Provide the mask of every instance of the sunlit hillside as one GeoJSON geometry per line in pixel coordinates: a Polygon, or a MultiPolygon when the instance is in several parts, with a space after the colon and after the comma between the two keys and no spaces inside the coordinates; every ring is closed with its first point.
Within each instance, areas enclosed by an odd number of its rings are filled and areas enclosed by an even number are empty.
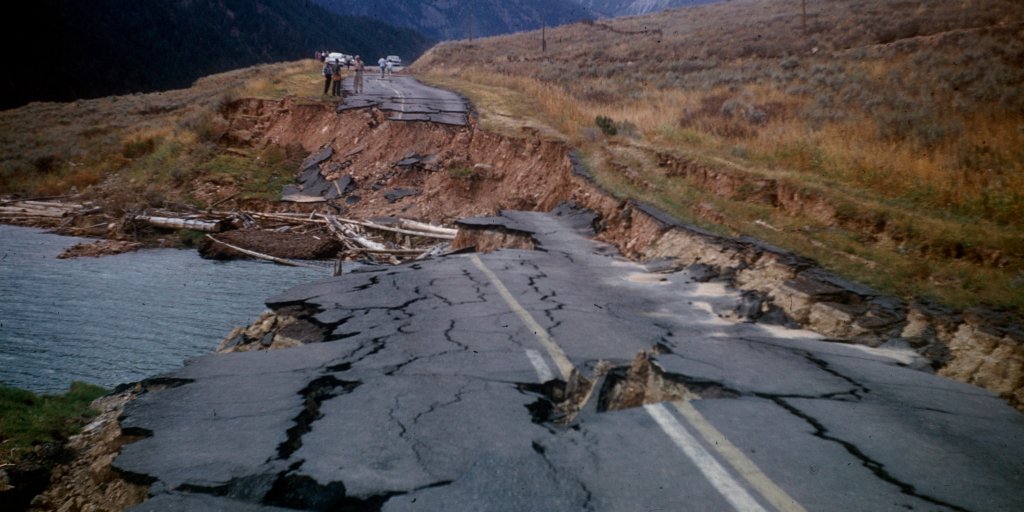
{"type": "Polygon", "coordinates": [[[482,104],[482,122],[497,129],[518,123],[540,125],[580,148],[598,180],[618,193],[654,203],[681,218],[733,234],[754,235],[813,256],[834,269],[900,294],[939,298],[957,304],[1024,305],[1024,117],[1024,4],[1016,0],[908,1],[872,0],[807,2],[806,21],[798,1],[739,0],[646,16],[578,24],[541,32],[438,45],[414,66],[435,81],[462,90],[482,104]]]}

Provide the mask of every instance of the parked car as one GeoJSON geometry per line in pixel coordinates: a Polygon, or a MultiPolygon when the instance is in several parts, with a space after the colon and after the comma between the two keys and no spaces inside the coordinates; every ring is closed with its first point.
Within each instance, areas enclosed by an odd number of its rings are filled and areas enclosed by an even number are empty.
{"type": "Polygon", "coordinates": [[[326,61],[332,63],[337,63],[343,66],[348,65],[350,57],[342,53],[336,52],[332,52],[327,55],[326,61]]]}
{"type": "Polygon", "coordinates": [[[402,61],[400,57],[396,55],[390,55],[385,58],[389,62],[394,66],[402,66],[402,61]]]}

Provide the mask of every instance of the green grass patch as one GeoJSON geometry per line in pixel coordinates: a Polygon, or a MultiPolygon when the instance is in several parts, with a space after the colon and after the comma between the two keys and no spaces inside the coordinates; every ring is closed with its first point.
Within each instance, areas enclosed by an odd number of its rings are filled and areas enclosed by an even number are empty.
{"type": "Polygon", "coordinates": [[[198,167],[199,172],[203,174],[207,180],[224,185],[233,185],[239,187],[242,199],[260,199],[273,200],[277,199],[282,187],[292,180],[292,169],[299,164],[287,156],[286,152],[272,145],[262,153],[258,159],[231,154],[224,154],[216,156],[198,167]]]}
{"type": "Polygon", "coordinates": [[[447,169],[449,175],[455,179],[462,179],[466,180],[471,179],[478,178],[479,175],[474,168],[466,166],[454,166],[447,169]]]}
{"type": "Polygon", "coordinates": [[[106,389],[93,385],[77,381],[72,383],[68,392],[60,395],[37,395],[28,391],[12,387],[0,386],[0,463],[15,463],[32,450],[34,446],[47,443],[62,442],[68,437],[80,431],[81,427],[99,413],[89,407],[90,402],[108,393],[106,389]]]}

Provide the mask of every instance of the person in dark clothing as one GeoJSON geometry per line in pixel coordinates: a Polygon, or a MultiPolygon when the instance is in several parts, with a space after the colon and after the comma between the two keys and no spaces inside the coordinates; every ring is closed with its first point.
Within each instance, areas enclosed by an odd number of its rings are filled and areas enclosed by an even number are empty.
{"type": "Polygon", "coordinates": [[[322,72],[325,80],[324,85],[324,89],[323,94],[327,95],[332,83],[332,77],[334,73],[334,68],[330,62],[325,62],[322,72]]]}
{"type": "Polygon", "coordinates": [[[337,97],[342,97],[342,74],[341,65],[339,61],[335,61],[333,68],[333,73],[332,78],[333,82],[332,91],[332,96],[337,97]]]}

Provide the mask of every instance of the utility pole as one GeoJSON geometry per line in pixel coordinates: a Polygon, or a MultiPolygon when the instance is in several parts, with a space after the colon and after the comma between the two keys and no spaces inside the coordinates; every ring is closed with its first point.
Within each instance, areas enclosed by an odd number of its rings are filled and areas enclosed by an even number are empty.
{"type": "Polygon", "coordinates": [[[806,0],[801,0],[802,8],[802,25],[803,35],[805,36],[807,35],[807,31],[806,8],[806,0]]]}

